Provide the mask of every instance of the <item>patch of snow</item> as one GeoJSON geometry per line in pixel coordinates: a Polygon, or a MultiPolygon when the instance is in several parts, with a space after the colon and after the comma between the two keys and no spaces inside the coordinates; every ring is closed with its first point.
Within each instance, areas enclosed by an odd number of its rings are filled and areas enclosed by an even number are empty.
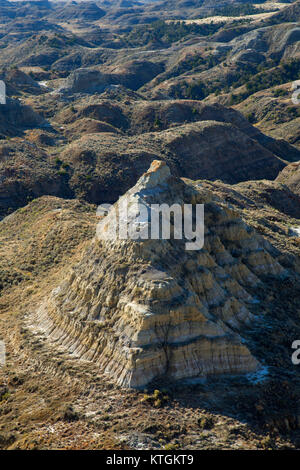
{"type": "Polygon", "coordinates": [[[251,304],[259,304],[260,302],[260,300],[255,297],[252,297],[248,302],[251,304]]]}
{"type": "Polygon", "coordinates": [[[263,382],[267,377],[269,372],[267,366],[263,366],[255,372],[246,374],[246,379],[247,377],[248,381],[254,384],[258,384],[263,382]]]}
{"type": "Polygon", "coordinates": [[[292,236],[295,236],[300,237],[300,227],[292,227],[291,229],[290,227],[290,232],[292,236]]]}

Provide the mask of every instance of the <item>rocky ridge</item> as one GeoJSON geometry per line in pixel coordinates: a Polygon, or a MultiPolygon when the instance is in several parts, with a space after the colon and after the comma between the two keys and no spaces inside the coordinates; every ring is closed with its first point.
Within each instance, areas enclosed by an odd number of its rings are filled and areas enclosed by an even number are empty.
{"type": "Polygon", "coordinates": [[[285,185],[292,191],[297,195],[300,196],[300,162],[296,162],[288,165],[281,171],[276,179],[276,181],[285,185]]]}

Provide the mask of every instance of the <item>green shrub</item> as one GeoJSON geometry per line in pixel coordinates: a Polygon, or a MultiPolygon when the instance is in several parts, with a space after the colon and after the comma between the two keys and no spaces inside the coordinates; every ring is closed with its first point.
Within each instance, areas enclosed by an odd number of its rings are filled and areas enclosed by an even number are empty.
{"type": "Polygon", "coordinates": [[[145,393],[141,401],[144,403],[150,404],[156,408],[160,408],[166,404],[169,400],[169,396],[167,395],[163,392],[158,390],[153,390],[155,391],[151,394],[149,394],[145,393]]]}

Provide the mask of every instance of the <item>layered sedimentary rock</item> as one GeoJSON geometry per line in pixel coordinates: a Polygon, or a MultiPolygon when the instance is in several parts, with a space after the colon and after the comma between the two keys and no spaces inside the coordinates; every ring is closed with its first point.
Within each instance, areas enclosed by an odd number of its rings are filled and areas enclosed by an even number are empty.
{"type": "MultiPolygon", "coordinates": [[[[46,298],[31,320],[32,327],[44,332],[49,339],[64,347],[77,357],[96,362],[102,372],[109,374],[120,386],[141,387],[160,377],[175,380],[221,374],[241,374],[257,370],[261,365],[251,353],[243,336],[243,330],[250,328],[255,318],[251,310],[256,301],[252,294],[265,275],[285,276],[285,270],[276,259],[276,250],[251,228],[242,221],[234,210],[196,183],[174,177],[164,162],[153,162],[148,172],[141,177],[135,186],[124,195],[119,204],[125,201],[128,205],[129,223],[134,219],[131,209],[137,202],[148,207],[153,204],[204,204],[205,216],[205,239],[203,248],[198,250],[186,250],[186,239],[119,239],[109,237],[115,206],[99,222],[97,234],[82,258],[81,262],[72,269],[65,281],[52,292],[50,298],[46,298]]],[[[151,227],[151,220],[143,220],[143,229],[151,227]]],[[[176,222],[171,217],[171,225],[176,222]]]]}

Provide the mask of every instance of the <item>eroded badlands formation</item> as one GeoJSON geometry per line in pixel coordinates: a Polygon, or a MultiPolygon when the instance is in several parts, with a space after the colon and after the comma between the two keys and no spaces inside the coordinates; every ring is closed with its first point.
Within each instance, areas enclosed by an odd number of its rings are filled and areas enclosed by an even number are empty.
{"type": "Polygon", "coordinates": [[[165,163],[155,161],[151,167],[125,195],[129,204],[138,200],[147,205],[156,203],[205,204],[205,247],[198,251],[185,251],[185,240],[101,240],[101,232],[107,230],[111,212],[99,222],[98,232],[78,265],[74,266],[63,284],[54,289],[50,298],[46,298],[31,320],[32,327],[44,333],[50,341],[68,350],[76,357],[96,362],[102,372],[108,374],[120,385],[130,387],[143,387],[159,377],[170,380],[190,378],[204,378],[209,375],[222,374],[242,374],[259,370],[261,365],[251,352],[242,333],[254,323],[255,290],[264,280],[265,276],[285,277],[286,272],[276,259],[277,251],[264,239],[242,220],[232,208],[195,182],[174,177],[165,163]]]}

